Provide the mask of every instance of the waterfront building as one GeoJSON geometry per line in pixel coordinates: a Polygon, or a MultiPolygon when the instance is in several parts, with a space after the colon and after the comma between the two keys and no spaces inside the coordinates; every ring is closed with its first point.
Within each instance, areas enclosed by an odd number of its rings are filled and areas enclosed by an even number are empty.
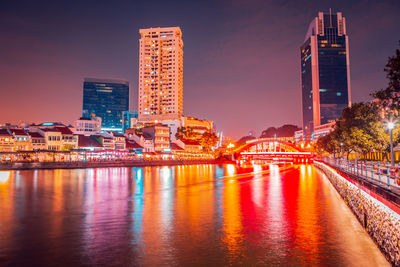
{"type": "Polygon", "coordinates": [[[164,125],[158,124],[160,125],[155,125],[142,128],[143,135],[144,134],[146,134],[152,137],[154,145],[154,151],[157,152],[170,152],[170,134],[169,127],[164,125]]]}
{"type": "Polygon", "coordinates": [[[32,150],[45,150],[46,148],[46,144],[45,137],[38,132],[29,132],[28,134],[30,135],[32,144],[32,150]]]}
{"type": "Polygon", "coordinates": [[[139,52],[139,120],[142,121],[170,120],[179,119],[183,113],[183,48],[182,33],[180,27],[171,27],[167,28],[158,28],[140,29],[139,52]]]}
{"type": "Polygon", "coordinates": [[[78,145],[79,149],[88,150],[88,151],[101,150],[103,149],[103,147],[95,137],[83,135],[78,135],[78,145]]]}
{"type": "Polygon", "coordinates": [[[139,154],[139,155],[143,153],[144,147],[140,145],[136,142],[133,140],[126,138],[126,144],[125,146],[128,151],[133,151],[137,154],[139,154]]]}
{"type": "Polygon", "coordinates": [[[30,135],[27,133],[22,129],[11,128],[9,131],[12,135],[14,139],[14,151],[27,151],[32,150],[32,144],[30,135]]]}
{"type": "Polygon", "coordinates": [[[60,132],[62,136],[62,143],[61,150],[69,150],[78,148],[78,137],[75,135],[73,133],[68,127],[56,126],[57,127],[53,127],[60,132]]]}
{"type": "Polygon", "coordinates": [[[178,130],[182,125],[182,121],[180,120],[165,120],[160,123],[163,125],[168,126],[170,133],[170,141],[172,142],[176,141],[176,134],[178,130]]]}
{"type": "Polygon", "coordinates": [[[107,79],[103,79],[85,78],[83,86],[83,118],[99,117],[101,118],[102,130],[107,131],[113,131],[122,132],[122,112],[129,110],[129,82],[123,80],[107,79]]]}
{"type": "Polygon", "coordinates": [[[179,155],[177,154],[182,154],[184,152],[184,148],[179,145],[175,142],[174,142],[170,144],[171,152],[171,153],[175,154],[179,155]]]}
{"type": "Polygon", "coordinates": [[[87,118],[81,117],[80,119],[75,121],[74,124],[74,134],[81,135],[88,135],[97,134],[101,132],[101,118],[99,117],[95,117],[87,118]]]}
{"type": "Polygon", "coordinates": [[[143,152],[154,152],[154,142],[153,137],[146,133],[136,133],[134,129],[128,129],[126,134],[128,135],[128,139],[133,141],[140,145],[142,148],[143,146],[143,152]]]}
{"type": "Polygon", "coordinates": [[[184,151],[190,153],[202,153],[202,147],[198,141],[197,140],[187,139],[179,139],[173,143],[177,144],[179,147],[183,148],[184,151]]]}
{"type": "Polygon", "coordinates": [[[0,128],[0,152],[11,152],[15,151],[14,139],[12,134],[5,128],[0,128]]]}
{"type": "Polygon", "coordinates": [[[46,146],[46,150],[54,150],[58,151],[62,149],[63,143],[62,138],[62,134],[60,131],[53,127],[54,128],[38,128],[37,131],[39,133],[43,136],[45,137],[46,146]]]}
{"type": "Polygon", "coordinates": [[[320,125],[332,122],[339,118],[344,108],[351,105],[351,97],[349,55],[349,45],[345,19],[341,12],[333,13],[330,10],[329,13],[318,12],[318,17],[314,18],[309,27],[303,44],[300,49],[301,55],[302,117],[302,121],[305,140],[311,141],[315,128],[320,125]]]}
{"type": "Polygon", "coordinates": [[[178,119],[172,120],[163,120],[158,122],[157,124],[161,124],[169,127],[170,131],[170,141],[173,142],[177,140],[176,135],[178,131],[178,129],[182,127],[189,128],[194,134],[193,138],[196,139],[200,139],[203,133],[207,131],[212,132],[214,129],[214,123],[213,121],[205,120],[198,119],[194,117],[190,117],[182,116],[178,119]]]}
{"type": "Polygon", "coordinates": [[[111,150],[115,149],[114,140],[114,138],[112,134],[105,132],[95,135],[92,135],[92,138],[96,139],[97,142],[100,143],[103,148],[107,150],[111,150]]]}
{"type": "Polygon", "coordinates": [[[113,137],[114,146],[115,150],[125,150],[126,148],[126,139],[124,135],[120,133],[112,133],[113,137]]]}
{"type": "Polygon", "coordinates": [[[182,126],[185,127],[190,128],[193,132],[194,133],[196,138],[201,138],[201,137],[205,132],[209,132],[213,131],[214,124],[213,121],[207,120],[201,120],[194,117],[189,117],[183,116],[182,118],[181,116],[182,126]]]}

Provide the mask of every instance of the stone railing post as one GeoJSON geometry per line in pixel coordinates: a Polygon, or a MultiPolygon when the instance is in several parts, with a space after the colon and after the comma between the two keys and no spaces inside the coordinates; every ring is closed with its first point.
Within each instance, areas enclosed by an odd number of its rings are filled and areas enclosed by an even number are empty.
{"type": "Polygon", "coordinates": [[[390,190],[390,169],[388,161],[387,163],[387,185],[390,190]]]}
{"type": "Polygon", "coordinates": [[[381,182],[381,172],[380,161],[378,161],[378,169],[379,181],[379,185],[381,182]]]}
{"type": "Polygon", "coordinates": [[[360,164],[361,168],[361,178],[363,178],[363,174],[364,176],[363,171],[363,162],[362,159],[360,164]]]}
{"type": "Polygon", "coordinates": [[[358,159],[356,159],[356,170],[357,178],[359,176],[359,172],[358,163],[358,159]]]}
{"type": "Polygon", "coordinates": [[[371,181],[375,180],[374,179],[374,167],[372,159],[371,161],[371,181]]]}

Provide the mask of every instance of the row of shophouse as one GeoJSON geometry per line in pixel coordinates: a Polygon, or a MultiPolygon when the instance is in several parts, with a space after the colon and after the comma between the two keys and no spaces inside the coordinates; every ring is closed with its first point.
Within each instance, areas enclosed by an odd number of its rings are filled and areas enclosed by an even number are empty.
{"type": "Polygon", "coordinates": [[[128,129],[125,134],[113,132],[101,132],[91,123],[94,121],[81,118],[80,125],[70,126],[66,126],[60,123],[44,123],[37,125],[30,125],[24,128],[9,127],[4,127],[0,128],[0,153],[14,152],[41,151],[48,152],[77,151],[86,151],[90,152],[103,151],[129,151],[138,154],[172,154],[186,157],[203,154],[203,150],[200,144],[197,140],[180,139],[171,138],[171,130],[169,126],[160,124],[156,124],[149,126],[145,126],[138,131],[137,129],[128,129]]]}

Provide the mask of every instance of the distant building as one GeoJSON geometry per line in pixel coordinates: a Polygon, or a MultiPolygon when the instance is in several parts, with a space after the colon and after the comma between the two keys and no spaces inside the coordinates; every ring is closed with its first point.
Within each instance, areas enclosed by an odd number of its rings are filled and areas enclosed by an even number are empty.
{"type": "Polygon", "coordinates": [[[123,127],[122,131],[124,134],[126,130],[131,128],[137,123],[138,119],[138,111],[124,111],[122,115],[122,127],[123,127]]]}
{"type": "Polygon", "coordinates": [[[32,150],[32,144],[30,135],[27,133],[22,129],[11,128],[9,131],[12,135],[14,139],[14,151],[25,151],[32,150]]]}
{"type": "Polygon", "coordinates": [[[172,27],[168,28],[158,28],[140,29],[139,53],[139,121],[171,120],[178,119],[183,115],[183,48],[182,33],[180,27],[172,27]]]}
{"type": "Polygon", "coordinates": [[[164,125],[155,125],[151,126],[142,128],[143,135],[144,134],[146,134],[152,137],[154,144],[154,151],[157,152],[166,152],[170,151],[170,136],[169,127],[164,125]]]}
{"type": "Polygon", "coordinates": [[[75,121],[74,124],[75,129],[74,134],[81,135],[88,135],[97,134],[101,132],[101,119],[100,117],[96,117],[86,118],[83,117],[78,120],[75,121]]]}
{"type": "Polygon", "coordinates": [[[103,148],[107,150],[111,150],[115,149],[114,138],[112,134],[106,133],[103,133],[99,134],[90,136],[95,139],[98,143],[100,143],[103,148]]]}
{"type": "Polygon", "coordinates": [[[38,132],[30,132],[28,133],[31,137],[32,146],[32,150],[45,150],[46,148],[46,144],[45,137],[38,132]]]}
{"type": "Polygon", "coordinates": [[[205,131],[213,131],[214,129],[214,125],[213,121],[205,120],[201,120],[194,117],[190,117],[182,116],[178,119],[174,120],[163,120],[158,122],[158,124],[160,124],[168,126],[170,130],[170,138],[171,142],[177,141],[176,137],[176,133],[177,133],[179,128],[182,127],[186,127],[191,129],[194,134],[194,138],[199,139],[205,131]]]}
{"type": "Polygon", "coordinates": [[[90,136],[82,135],[78,135],[78,143],[79,149],[88,150],[88,151],[101,150],[104,148],[102,146],[97,139],[90,136]]]}
{"type": "Polygon", "coordinates": [[[301,47],[301,73],[302,95],[302,117],[304,137],[307,141],[311,140],[316,127],[323,124],[329,123],[340,117],[343,109],[351,104],[349,49],[348,34],[347,36],[345,19],[341,12],[333,13],[327,13],[319,12],[317,17],[311,22],[303,44],[301,47]]]}
{"type": "MultiPolygon", "coordinates": [[[[314,127],[314,130],[312,136],[311,135],[311,141],[314,141],[318,140],[319,138],[324,136],[328,134],[333,131],[334,131],[335,123],[336,122],[332,122],[324,124],[314,127]]],[[[294,135],[294,139],[295,143],[300,143],[306,140],[304,136],[303,130],[298,130],[300,131],[296,131],[294,135]]],[[[310,140],[308,140],[306,141],[310,141],[310,140]]]]}
{"type": "Polygon", "coordinates": [[[114,146],[115,150],[125,150],[126,148],[126,139],[124,135],[120,133],[113,133],[113,138],[114,146]]]}
{"type": "Polygon", "coordinates": [[[14,139],[12,134],[5,128],[0,128],[0,152],[11,152],[15,151],[14,143],[14,139]]]}
{"type": "Polygon", "coordinates": [[[129,110],[129,82],[121,80],[101,79],[85,78],[83,86],[83,118],[100,117],[102,121],[102,130],[109,131],[115,131],[122,132],[122,112],[129,110]]]}
{"type": "Polygon", "coordinates": [[[181,120],[163,120],[165,121],[161,121],[161,124],[169,127],[170,135],[170,141],[172,142],[176,140],[176,134],[178,130],[178,128],[182,127],[182,123],[181,120]]]}
{"type": "Polygon", "coordinates": [[[46,145],[46,150],[52,150],[59,151],[63,148],[62,134],[60,131],[53,127],[54,128],[38,128],[37,131],[39,133],[43,136],[45,137],[46,145]]]}
{"type": "Polygon", "coordinates": [[[134,129],[128,129],[126,132],[127,137],[128,136],[127,141],[128,139],[130,143],[134,142],[141,146],[143,152],[154,152],[154,141],[152,136],[146,133],[136,133],[134,129]]]}
{"type": "Polygon", "coordinates": [[[127,138],[126,139],[126,144],[125,146],[128,151],[133,151],[137,153],[137,154],[141,154],[142,153],[144,149],[143,146],[139,145],[138,143],[133,140],[131,140],[127,138]]]}
{"type": "Polygon", "coordinates": [[[192,153],[201,153],[202,151],[202,147],[198,141],[197,140],[183,139],[179,139],[173,143],[184,149],[185,152],[192,153]]]}
{"type": "Polygon", "coordinates": [[[191,129],[197,137],[199,137],[208,131],[213,131],[214,124],[213,121],[203,120],[198,119],[194,117],[183,117],[181,118],[182,124],[183,126],[191,128],[191,129]]]}
{"type": "Polygon", "coordinates": [[[62,137],[62,143],[61,150],[68,150],[77,149],[78,147],[78,137],[75,135],[74,135],[72,131],[67,127],[55,126],[57,127],[53,127],[60,132],[62,137]]]}

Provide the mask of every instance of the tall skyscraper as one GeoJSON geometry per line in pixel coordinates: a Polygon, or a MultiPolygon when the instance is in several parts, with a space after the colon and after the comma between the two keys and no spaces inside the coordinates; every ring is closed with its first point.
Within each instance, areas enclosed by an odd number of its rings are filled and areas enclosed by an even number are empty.
{"type": "Polygon", "coordinates": [[[349,57],[348,37],[346,33],[346,27],[345,20],[341,12],[333,13],[327,13],[319,12],[317,17],[311,22],[303,44],[301,47],[301,70],[302,92],[302,110],[303,134],[307,141],[313,138],[314,127],[331,122],[340,117],[342,110],[346,107],[351,105],[349,57]]]}
{"type": "Polygon", "coordinates": [[[171,27],[169,28],[152,28],[139,30],[140,36],[139,47],[140,45],[139,64],[139,121],[169,120],[174,120],[183,115],[183,48],[182,33],[180,27],[171,27]]]}
{"type": "Polygon", "coordinates": [[[94,117],[100,117],[102,122],[101,130],[118,131],[122,131],[122,113],[129,110],[129,82],[120,80],[108,79],[99,79],[87,78],[84,80],[83,91],[83,117],[87,118],[94,117]]]}

